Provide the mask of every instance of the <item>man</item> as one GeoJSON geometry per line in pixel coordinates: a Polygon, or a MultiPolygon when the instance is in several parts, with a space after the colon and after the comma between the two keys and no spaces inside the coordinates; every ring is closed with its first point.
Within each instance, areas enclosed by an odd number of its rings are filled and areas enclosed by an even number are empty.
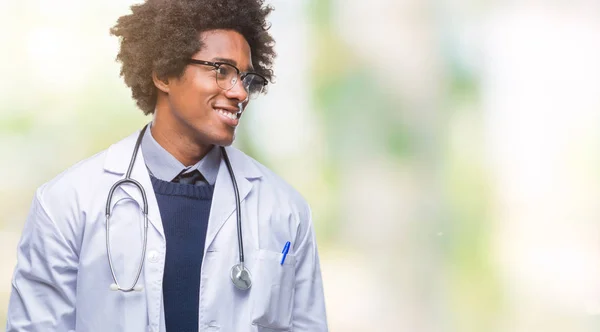
{"type": "Polygon", "coordinates": [[[273,43],[265,17],[273,10],[261,0],[148,0],[142,4],[132,6],[132,14],[121,17],[111,32],[121,40],[118,59],[122,64],[122,75],[140,109],[155,116],[149,126],[94,156],[73,166],[37,190],[18,248],[18,261],[12,282],[7,331],[112,331],[166,331],[170,332],[223,331],[327,331],[321,275],[310,209],[302,197],[282,180],[256,161],[231,146],[243,110],[252,98],[261,93],[272,75],[273,43]],[[112,186],[122,179],[128,179],[118,186],[112,186]]]}

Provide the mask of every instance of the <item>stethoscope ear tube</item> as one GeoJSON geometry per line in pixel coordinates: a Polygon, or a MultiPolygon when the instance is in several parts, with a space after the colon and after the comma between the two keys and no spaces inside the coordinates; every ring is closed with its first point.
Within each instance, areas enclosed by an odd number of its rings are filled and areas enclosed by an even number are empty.
{"type": "Polygon", "coordinates": [[[239,263],[243,266],[244,262],[243,239],[242,233],[241,218],[241,213],[239,192],[236,179],[234,175],[232,167],[226,151],[225,147],[221,146],[221,151],[229,173],[231,178],[234,190],[236,206],[237,231],[239,254],[239,263]]]}
{"type": "Polygon", "coordinates": [[[137,284],[142,271],[147,245],[148,223],[148,204],[145,191],[140,183],[130,177],[140,144],[145,131],[148,125],[146,125],[139,134],[125,178],[118,181],[114,184],[109,191],[106,206],[106,242],[107,254],[109,266],[114,283],[110,285],[110,289],[114,291],[119,290],[126,292],[139,291],[143,290],[143,286],[137,284]],[[140,191],[143,202],[142,210],[144,218],[143,245],[142,253],[135,278],[131,287],[126,288],[120,286],[115,273],[111,252],[110,237],[110,221],[111,211],[110,209],[114,192],[120,186],[127,183],[132,184],[140,191]]]}
{"type": "Polygon", "coordinates": [[[137,291],[141,291],[141,286],[138,286],[137,283],[141,274],[146,251],[148,227],[148,207],[146,195],[140,183],[133,179],[121,179],[112,186],[110,190],[107,202],[106,217],[106,245],[109,264],[114,283],[110,287],[111,290],[121,290],[126,292],[137,291]],[[143,248],[137,273],[131,287],[125,288],[121,287],[117,280],[112,260],[110,240],[110,218],[111,214],[110,207],[114,191],[121,185],[126,184],[127,183],[133,184],[140,192],[142,196],[143,204],[144,227],[143,236],[143,248]]]}

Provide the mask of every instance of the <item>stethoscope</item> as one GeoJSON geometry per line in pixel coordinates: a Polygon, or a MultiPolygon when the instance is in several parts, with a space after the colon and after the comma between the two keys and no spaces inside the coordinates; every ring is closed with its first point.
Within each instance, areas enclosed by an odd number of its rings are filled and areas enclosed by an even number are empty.
{"type": "MultiPolygon", "coordinates": [[[[120,290],[124,292],[139,291],[143,291],[143,286],[137,284],[142,271],[147,245],[148,221],[148,206],[146,193],[142,185],[136,180],[131,178],[131,174],[141,142],[148,125],[146,125],[139,134],[134,148],[125,178],[118,181],[112,186],[108,194],[106,206],[106,244],[109,266],[114,283],[110,284],[110,289],[114,291],[120,290]],[[143,202],[142,212],[144,217],[143,244],[142,253],[135,279],[130,287],[122,287],[117,280],[111,254],[111,249],[109,232],[110,228],[110,217],[111,213],[110,208],[113,195],[116,189],[123,184],[131,184],[135,186],[141,194],[143,202]]],[[[220,148],[233,185],[236,203],[237,232],[239,255],[239,262],[232,267],[230,273],[230,277],[235,287],[241,290],[248,290],[252,285],[250,272],[244,264],[243,237],[242,238],[240,200],[238,186],[225,148],[221,146],[220,148]]],[[[238,119],[243,111],[243,106],[241,102],[239,105],[238,119]]]]}

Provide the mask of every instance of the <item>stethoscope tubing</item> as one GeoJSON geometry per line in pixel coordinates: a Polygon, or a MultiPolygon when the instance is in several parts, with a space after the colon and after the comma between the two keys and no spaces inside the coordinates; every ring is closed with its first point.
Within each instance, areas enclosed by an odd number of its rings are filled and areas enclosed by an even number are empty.
{"type": "Polygon", "coordinates": [[[239,191],[236,179],[233,173],[233,170],[230,161],[226,152],[225,148],[220,146],[223,156],[225,162],[231,178],[234,189],[235,198],[236,206],[237,232],[239,253],[239,261],[243,267],[244,261],[244,251],[241,220],[241,213],[239,191]]]}
{"type": "Polygon", "coordinates": [[[141,287],[136,287],[138,281],[141,275],[147,247],[148,221],[148,206],[147,197],[142,185],[137,181],[131,178],[132,171],[140,144],[148,124],[142,130],[138,136],[132,156],[125,178],[118,181],[114,184],[109,191],[106,207],[106,244],[108,260],[111,273],[114,283],[110,288],[114,290],[120,290],[124,292],[130,292],[136,290],[141,290],[141,287]],[[120,186],[128,183],[132,184],[140,191],[143,202],[143,206],[142,210],[144,219],[143,244],[143,249],[135,279],[130,287],[125,288],[120,285],[117,279],[112,260],[110,240],[110,217],[111,213],[110,208],[115,190],[120,186]]]}
{"type": "MultiPolygon", "coordinates": [[[[119,290],[124,292],[141,291],[142,287],[137,285],[142,271],[146,253],[148,236],[148,203],[146,193],[142,185],[137,181],[131,178],[133,168],[141,142],[148,125],[148,123],[141,131],[136,141],[134,149],[125,177],[114,184],[109,191],[106,206],[106,242],[107,254],[109,266],[114,283],[110,286],[111,290],[119,290]],[[143,246],[141,257],[136,275],[131,287],[121,287],[117,279],[112,259],[110,240],[110,226],[111,206],[113,195],[117,188],[124,184],[132,184],[140,191],[143,202],[142,212],[144,217],[143,246]]],[[[239,264],[242,270],[248,272],[244,267],[244,257],[241,215],[241,205],[237,183],[232,167],[225,148],[221,146],[221,151],[229,173],[234,189],[236,208],[237,230],[239,257],[239,264]]],[[[234,285],[238,286],[234,281],[234,285]]]]}

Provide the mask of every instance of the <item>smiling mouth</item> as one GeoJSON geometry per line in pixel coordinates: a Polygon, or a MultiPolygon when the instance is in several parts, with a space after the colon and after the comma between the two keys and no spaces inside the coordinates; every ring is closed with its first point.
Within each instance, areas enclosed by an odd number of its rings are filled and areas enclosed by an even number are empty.
{"type": "Polygon", "coordinates": [[[238,119],[237,113],[233,113],[229,111],[222,109],[213,109],[222,115],[229,118],[229,119],[236,120],[238,119]]]}

